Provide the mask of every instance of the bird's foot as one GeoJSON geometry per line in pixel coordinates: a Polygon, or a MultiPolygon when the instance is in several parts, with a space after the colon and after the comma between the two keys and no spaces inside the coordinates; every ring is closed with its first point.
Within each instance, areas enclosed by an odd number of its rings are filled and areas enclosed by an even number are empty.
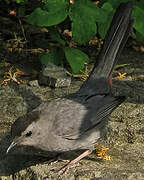
{"type": "Polygon", "coordinates": [[[73,160],[71,161],[60,169],[58,173],[58,175],[61,175],[71,168],[75,166],[79,161],[88,155],[91,154],[92,150],[86,150],[86,151],[73,160]]]}
{"type": "Polygon", "coordinates": [[[61,175],[67,172],[68,170],[77,166],[79,166],[79,163],[77,163],[70,161],[69,163],[64,166],[58,171],[58,175],[61,175]]]}
{"type": "Polygon", "coordinates": [[[97,158],[105,160],[111,160],[111,156],[107,155],[106,152],[109,148],[104,146],[96,146],[96,152],[97,158]]]}

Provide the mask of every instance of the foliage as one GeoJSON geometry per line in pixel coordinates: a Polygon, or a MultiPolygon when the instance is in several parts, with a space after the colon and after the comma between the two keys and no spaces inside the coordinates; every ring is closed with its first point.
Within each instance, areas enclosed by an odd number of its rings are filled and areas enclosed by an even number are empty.
{"type": "Polygon", "coordinates": [[[48,62],[51,62],[56,65],[60,65],[63,61],[65,57],[64,56],[64,52],[59,48],[51,48],[51,51],[48,53],[46,53],[42,54],[40,58],[42,65],[47,66],[48,62]]]}
{"type": "Polygon", "coordinates": [[[84,69],[85,66],[83,65],[88,62],[88,56],[86,54],[79,50],[74,48],[65,48],[64,52],[65,51],[66,58],[70,65],[74,73],[77,73],[81,70],[79,69],[84,69]]]}
{"type": "MultiPolygon", "coordinates": [[[[52,40],[59,44],[59,47],[53,48],[50,52],[45,54],[41,56],[41,60],[42,64],[47,64],[48,61],[51,61],[57,65],[62,63],[66,59],[72,69],[73,73],[79,73],[84,67],[84,62],[88,62],[89,60],[88,56],[84,53],[78,49],[70,47],[70,40],[68,43],[68,40],[62,36],[63,31],[66,25],[66,27],[72,35],[71,39],[78,43],[76,44],[84,45],[89,41],[94,38],[94,36],[98,34],[100,38],[104,39],[111,22],[114,13],[116,9],[121,2],[126,2],[129,0],[101,0],[97,5],[90,0],[76,0],[72,3],[70,3],[70,0],[43,0],[41,6],[34,9],[32,13],[26,18],[26,22],[35,26],[43,27],[47,27],[49,31],[50,36],[52,40]],[[54,27],[59,27],[60,31],[59,31],[54,27]],[[63,25],[63,27],[60,26],[63,25]]],[[[134,7],[132,16],[133,16],[135,20],[134,27],[137,40],[142,41],[144,40],[144,23],[143,19],[144,15],[144,0],[134,1],[134,2],[134,7]]],[[[18,2],[24,4],[29,2],[26,0],[15,0],[18,2]]]]}

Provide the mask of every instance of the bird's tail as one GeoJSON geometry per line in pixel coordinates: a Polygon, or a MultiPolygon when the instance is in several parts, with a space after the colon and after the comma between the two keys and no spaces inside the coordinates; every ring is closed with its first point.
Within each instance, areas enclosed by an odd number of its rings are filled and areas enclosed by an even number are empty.
{"type": "Polygon", "coordinates": [[[115,64],[123,48],[124,47],[127,40],[133,24],[133,20],[131,19],[131,15],[133,4],[130,2],[126,3],[121,3],[119,7],[117,9],[114,16],[112,21],[103,46],[97,60],[98,63],[95,63],[94,67],[89,77],[80,88],[79,93],[82,95],[86,95],[104,94],[108,94],[110,90],[109,78],[115,64]]]}

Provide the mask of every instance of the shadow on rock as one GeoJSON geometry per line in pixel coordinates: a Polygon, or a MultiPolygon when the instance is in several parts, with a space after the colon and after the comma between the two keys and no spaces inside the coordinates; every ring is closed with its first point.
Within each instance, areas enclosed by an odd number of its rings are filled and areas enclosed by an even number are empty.
{"type": "Polygon", "coordinates": [[[26,103],[27,105],[27,112],[31,111],[32,110],[41,104],[41,99],[39,97],[35,95],[30,87],[26,86],[19,86],[15,84],[10,84],[10,88],[14,89],[15,92],[19,94],[19,96],[21,96],[26,103]]]}
{"type": "Polygon", "coordinates": [[[0,149],[0,176],[8,176],[13,174],[19,171],[29,167],[38,163],[45,163],[43,162],[49,163],[55,159],[51,157],[51,158],[43,156],[37,155],[35,155],[35,153],[38,154],[37,152],[33,151],[33,149],[29,148],[24,148],[20,147],[15,149],[7,154],[6,155],[6,151],[10,143],[10,135],[6,135],[5,137],[1,139],[0,144],[1,148],[0,149]]]}

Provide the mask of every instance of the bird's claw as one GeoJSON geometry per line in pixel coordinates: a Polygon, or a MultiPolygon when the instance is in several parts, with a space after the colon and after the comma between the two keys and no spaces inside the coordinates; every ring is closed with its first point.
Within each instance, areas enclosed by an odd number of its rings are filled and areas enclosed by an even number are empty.
{"type": "Polygon", "coordinates": [[[58,175],[61,175],[65,173],[70,169],[74,167],[79,166],[79,162],[75,163],[72,162],[74,161],[70,161],[69,163],[64,166],[58,171],[58,175]]]}
{"type": "Polygon", "coordinates": [[[67,164],[61,168],[58,172],[58,174],[59,176],[63,174],[70,169],[70,168],[69,164],[67,164]]]}

